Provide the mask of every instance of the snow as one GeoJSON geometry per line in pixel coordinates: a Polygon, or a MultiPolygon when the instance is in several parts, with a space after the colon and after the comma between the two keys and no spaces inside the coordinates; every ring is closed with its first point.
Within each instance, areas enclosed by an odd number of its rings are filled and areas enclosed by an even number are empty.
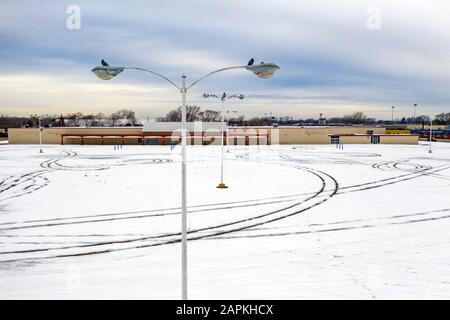
{"type": "MultiPolygon", "coordinates": [[[[432,153],[428,153],[428,145],[347,145],[341,150],[332,145],[268,146],[231,146],[225,156],[225,190],[216,188],[220,177],[220,146],[188,146],[189,291],[190,299],[399,299],[450,299],[450,144],[433,142],[432,153]]],[[[113,146],[45,145],[41,154],[37,145],[2,145],[0,149],[0,299],[20,299],[75,298],[176,299],[180,297],[180,182],[180,148],[167,146],[125,146],[115,151],[113,146]]]]}

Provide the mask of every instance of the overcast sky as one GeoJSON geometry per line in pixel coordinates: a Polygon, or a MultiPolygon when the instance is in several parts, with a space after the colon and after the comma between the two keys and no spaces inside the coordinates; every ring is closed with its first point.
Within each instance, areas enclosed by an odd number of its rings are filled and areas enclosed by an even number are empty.
{"type": "Polygon", "coordinates": [[[244,70],[230,71],[201,82],[188,93],[188,104],[196,104],[204,108],[219,109],[219,103],[202,99],[202,93],[244,93],[246,100],[230,102],[229,108],[249,117],[271,113],[275,116],[318,117],[321,112],[328,117],[337,116],[356,111],[363,111],[370,117],[389,119],[394,104],[396,118],[413,115],[413,103],[419,104],[417,114],[434,114],[450,111],[450,2],[446,0],[342,0],[281,1],[277,0],[251,1],[170,1],[15,1],[1,0],[0,5],[0,114],[19,115],[80,112],[87,113],[110,112],[123,108],[131,108],[142,118],[163,115],[180,104],[180,96],[176,89],[160,79],[143,73],[128,71],[110,81],[100,81],[90,71],[103,58],[112,65],[145,67],[164,74],[178,83],[181,73],[186,73],[189,82],[216,68],[245,64],[253,56],[256,61],[276,62],[281,68],[272,79],[263,80],[244,70]],[[81,12],[79,29],[71,9],[74,4],[81,12]]]}

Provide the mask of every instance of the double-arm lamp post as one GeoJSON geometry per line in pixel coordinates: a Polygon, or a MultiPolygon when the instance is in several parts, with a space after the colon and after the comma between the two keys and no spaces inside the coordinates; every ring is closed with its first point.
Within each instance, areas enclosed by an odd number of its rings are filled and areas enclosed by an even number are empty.
{"type": "Polygon", "coordinates": [[[204,99],[205,98],[215,98],[220,100],[222,104],[221,117],[221,175],[220,182],[217,188],[222,189],[228,188],[225,184],[223,178],[224,174],[224,139],[225,141],[224,134],[224,124],[225,102],[227,99],[231,99],[236,98],[241,100],[245,99],[243,94],[238,94],[228,95],[224,92],[220,98],[218,95],[212,94],[206,94],[208,93],[203,94],[204,99]]]}
{"type": "Polygon", "coordinates": [[[187,276],[187,194],[186,190],[187,185],[186,178],[186,93],[195,85],[202,80],[219,72],[237,69],[245,69],[252,72],[259,77],[265,79],[270,78],[280,67],[273,63],[266,63],[262,62],[258,64],[254,64],[252,58],[247,65],[234,66],[222,68],[209,73],[187,85],[185,73],[181,75],[181,85],[177,84],[161,74],[150,70],[138,67],[112,67],[102,59],[102,65],[92,69],[93,73],[102,80],[110,80],[125,70],[133,70],[146,72],[159,77],[167,81],[181,92],[182,127],[182,177],[181,196],[182,218],[181,247],[182,245],[182,275],[181,279],[182,285],[182,289],[181,298],[186,301],[188,297],[187,276]]]}

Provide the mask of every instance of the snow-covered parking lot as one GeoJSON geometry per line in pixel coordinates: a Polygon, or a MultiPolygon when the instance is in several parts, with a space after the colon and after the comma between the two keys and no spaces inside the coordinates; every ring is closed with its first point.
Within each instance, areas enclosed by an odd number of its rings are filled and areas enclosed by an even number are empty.
{"type": "MultiPolygon", "coordinates": [[[[450,160],[450,144],[433,143],[433,152],[428,154],[428,145],[347,145],[341,150],[332,145],[303,146],[231,146],[226,154],[225,181],[229,189],[216,189],[220,176],[220,146],[188,146],[189,296],[193,299],[283,299],[328,298],[388,299],[395,298],[450,298],[450,160]]],[[[38,154],[39,146],[11,145],[2,144],[0,148],[0,298],[127,298],[178,299],[180,295],[180,148],[167,146],[125,146],[120,149],[109,146],[50,145],[44,147],[44,153],[38,154]]]]}

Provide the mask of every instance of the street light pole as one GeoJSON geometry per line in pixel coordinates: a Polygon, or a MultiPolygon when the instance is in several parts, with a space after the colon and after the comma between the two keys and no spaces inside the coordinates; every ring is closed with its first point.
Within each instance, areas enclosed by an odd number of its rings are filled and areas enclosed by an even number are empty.
{"type": "Polygon", "coordinates": [[[395,106],[393,106],[391,107],[392,111],[392,124],[394,124],[394,110],[395,106]]]}
{"type": "Polygon", "coordinates": [[[38,117],[39,123],[39,137],[40,145],[40,149],[39,153],[43,153],[42,146],[42,132],[41,121],[41,117],[38,117]]]}
{"type": "Polygon", "coordinates": [[[182,300],[187,300],[188,295],[187,274],[187,207],[186,168],[186,138],[187,132],[186,105],[186,77],[184,74],[181,76],[182,82],[181,92],[182,96],[182,104],[181,108],[182,112],[182,280],[182,300]]]}
{"type": "Polygon", "coordinates": [[[205,98],[217,98],[221,100],[221,109],[222,107],[221,114],[221,175],[220,182],[217,188],[221,189],[225,189],[228,188],[225,184],[223,179],[224,173],[224,144],[225,136],[224,138],[225,132],[224,126],[225,108],[225,100],[233,98],[244,99],[244,95],[242,94],[238,94],[228,95],[224,92],[220,98],[219,97],[218,95],[212,94],[208,94],[204,93],[203,96],[205,98]]]}
{"type": "Polygon", "coordinates": [[[40,146],[39,153],[43,153],[42,146],[42,132],[41,117],[36,114],[34,115],[30,115],[30,117],[33,117],[38,119],[38,123],[39,137],[39,144],[40,146]]]}
{"type": "Polygon", "coordinates": [[[414,114],[413,123],[415,127],[416,121],[416,109],[418,105],[419,104],[414,104],[414,114]]]}
{"type": "Polygon", "coordinates": [[[430,125],[429,140],[429,153],[432,153],[432,118],[430,115],[430,125]]]}
{"type": "Polygon", "coordinates": [[[134,70],[146,72],[164,79],[181,91],[182,107],[181,105],[182,113],[182,179],[181,205],[182,223],[181,239],[182,249],[182,267],[181,274],[182,288],[181,296],[183,300],[188,300],[187,257],[187,191],[186,162],[186,143],[187,137],[186,133],[187,129],[186,113],[186,93],[195,85],[202,80],[214,74],[224,71],[236,69],[245,69],[252,72],[259,77],[263,79],[270,78],[280,67],[273,63],[267,63],[253,64],[253,58],[247,65],[235,66],[218,69],[205,75],[191,83],[190,85],[186,86],[186,77],[183,73],[181,77],[181,87],[162,74],[146,69],[138,67],[112,67],[102,59],[102,65],[96,67],[91,70],[97,77],[103,80],[110,80],[125,70],[134,70]]]}
{"type": "Polygon", "coordinates": [[[216,187],[221,189],[225,188],[229,188],[224,184],[223,180],[224,160],[224,125],[225,99],[223,98],[221,103],[222,107],[221,116],[221,175],[220,184],[216,187]]]}

